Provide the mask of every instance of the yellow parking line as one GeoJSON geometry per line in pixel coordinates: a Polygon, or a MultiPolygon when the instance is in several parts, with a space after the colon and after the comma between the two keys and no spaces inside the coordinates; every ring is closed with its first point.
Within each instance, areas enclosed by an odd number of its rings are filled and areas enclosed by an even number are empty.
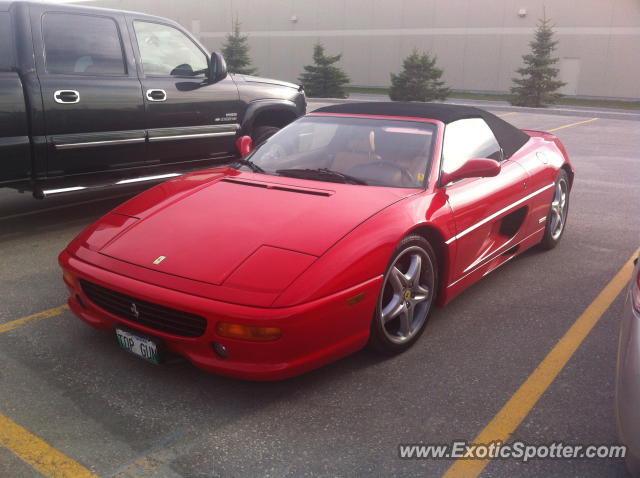
{"type": "Polygon", "coordinates": [[[14,320],[6,323],[0,324],[0,334],[11,330],[30,322],[37,321],[53,317],[59,315],[69,308],[67,305],[57,307],[14,320]]]}
{"type": "MultiPolygon", "coordinates": [[[[472,443],[489,443],[495,441],[506,441],[532,409],[543,394],[566,364],[606,310],[625,287],[633,269],[633,259],[638,256],[639,248],[584,311],[538,366],[487,425],[474,439],[472,443]]],[[[474,478],[478,476],[490,461],[488,460],[469,460],[459,459],[453,463],[442,478],[474,478]]]]}
{"type": "Polygon", "coordinates": [[[496,116],[501,117],[517,114],[519,112],[507,112],[509,113],[499,114],[496,116]]]}
{"type": "Polygon", "coordinates": [[[8,449],[21,459],[36,469],[46,477],[55,478],[97,478],[97,476],[81,465],[53,448],[44,441],[29,432],[0,413],[0,446],[8,449]]]}
{"type": "Polygon", "coordinates": [[[561,129],[568,128],[574,126],[591,122],[598,120],[599,118],[595,117],[590,119],[573,123],[565,125],[560,126],[552,129],[547,130],[547,132],[553,132],[561,129]]]}

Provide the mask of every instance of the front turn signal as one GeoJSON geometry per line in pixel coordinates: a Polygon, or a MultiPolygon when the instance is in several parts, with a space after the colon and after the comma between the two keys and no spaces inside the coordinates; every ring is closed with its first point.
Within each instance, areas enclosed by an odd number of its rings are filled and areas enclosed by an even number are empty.
{"type": "Polygon", "coordinates": [[[63,270],[63,280],[68,287],[72,290],[75,290],[75,281],[74,277],[71,273],[66,270],[63,270]]]}
{"type": "Polygon", "coordinates": [[[225,322],[219,322],[216,327],[216,331],[218,335],[225,337],[236,339],[252,341],[273,341],[279,339],[283,333],[279,327],[250,326],[225,322]]]}

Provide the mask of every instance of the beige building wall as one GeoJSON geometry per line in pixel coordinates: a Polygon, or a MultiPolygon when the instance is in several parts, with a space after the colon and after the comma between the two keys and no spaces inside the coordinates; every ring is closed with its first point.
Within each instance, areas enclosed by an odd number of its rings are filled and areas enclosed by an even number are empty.
{"type": "Polygon", "coordinates": [[[537,20],[545,13],[556,24],[557,52],[562,79],[568,83],[564,90],[565,94],[636,99],[640,98],[640,0],[271,0],[96,0],[95,5],[145,12],[174,19],[193,32],[211,50],[219,49],[232,25],[232,15],[240,19],[243,31],[249,35],[252,58],[261,75],[295,81],[305,64],[310,64],[313,44],[321,40],[330,54],[343,53],[342,64],[355,86],[389,86],[389,72],[400,70],[402,59],[415,48],[437,55],[439,65],[444,71],[444,79],[453,89],[503,92],[508,91],[515,71],[521,64],[521,57],[528,51],[537,20]]]}

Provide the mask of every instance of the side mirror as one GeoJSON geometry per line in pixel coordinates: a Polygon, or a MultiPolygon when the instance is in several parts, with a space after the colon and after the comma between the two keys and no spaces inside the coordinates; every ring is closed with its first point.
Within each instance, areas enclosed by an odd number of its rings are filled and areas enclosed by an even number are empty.
{"type": "Polygon", "coordinates": [[[212,52],[209,63],[209,67],[208,78],[210,83],[214,83],[219,81],[223,79],[227,76],[227,67],[226,62],[221,54],[216,52],[212,52]]]}
{"type": "Polygon", "coordinates": [[[241,156],[244,157],[248,155],[252,151],[253,147],[252,138],[249,136],[240,136],[236,141],[236,147],[241,156]]]}
{"type": "Polygon", "coordinates": [[[499,175],[501,168],[501,164],[496,160],[485,158],[475,158],[467,161],[458,169],[449,173],[442,173],[441,178],[441,185],[446,185],[453,182],[468,178],[487,177],[493,177],[499,175]]]}

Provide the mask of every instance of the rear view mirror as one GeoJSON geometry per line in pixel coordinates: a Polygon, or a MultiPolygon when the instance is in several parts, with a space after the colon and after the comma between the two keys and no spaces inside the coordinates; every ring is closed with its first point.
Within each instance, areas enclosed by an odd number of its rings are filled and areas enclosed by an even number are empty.
{"type": "Polygon", "coordinates": [[[236,147],[241,156],[241,157],[245,157],[251,152],[253,148],[253,144],[251,136],[240,136],[236,141],[236,147]]]}
{"type": "Polygon", "coordinates": [[[467,161],[458,169],[449,173],[442,173],[441,178],[441,185],[444,186],[452,182],[458,181],[462,179],[482,177],[493,177],[499,175],[501,168],[501,164],[496,160],[485,158],[474,158],[467,161]]]}
{"type": "Polygon", "coordinates": [[[227,67],[226,62],[221,54],[216,52],[212,52],[209,63],[209,67],[208,78],[210,83],[214,83],[219,81],[223,79],[227,76],[227,67]]]}

